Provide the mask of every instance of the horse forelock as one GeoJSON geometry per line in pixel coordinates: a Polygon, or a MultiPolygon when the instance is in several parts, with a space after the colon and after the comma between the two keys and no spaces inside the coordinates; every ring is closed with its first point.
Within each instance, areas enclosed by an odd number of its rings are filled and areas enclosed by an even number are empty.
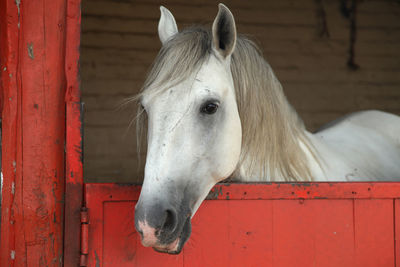
{"type": "MultiPolygon", "coordinates": [[[[248,173],[258,176],[260,180],[275,180],[280,179],[296,181],[312,180],[305,153],[301,148],[300,142],[305,145],[312,153],[313,149],[305,133],[303,122],[288,102],[283,92],[280,84],[268,63],[264,59],[260,50],[255,43],[242,35],[238,35],[235,49],[231,59],[231,69],[242,128],[242,149],[240,161],[234,174],[240,180],[249,179],[240,174],[241,167],[245,164],[248,173]]],[[[139,100],[144,96],[154,96],[187,79],[192,75],[197,73],[200,68],[212,53],[212,35],[210,31],[200,27],[196,27],[183,30],[163,45],[153,64],[140,93],[130,100],[139,100]]],[[[139,103],[137,117],[137,131],[138,153],[140,157],[140,148],[143,140],[146,135],[146,114],[139,103]]]]}

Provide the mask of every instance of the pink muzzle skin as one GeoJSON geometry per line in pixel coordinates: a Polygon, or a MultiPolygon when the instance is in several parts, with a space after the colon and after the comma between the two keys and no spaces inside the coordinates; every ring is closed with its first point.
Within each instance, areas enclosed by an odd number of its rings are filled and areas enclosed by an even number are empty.
{"type": "Polygon", "coordinates": [[[148,247],[152,247],[157,250],[159,251],[166,252],[173,252],[177,250],[179,245],[179,238],[167,245],[161,245],[158,243],[158,239],[156,235],[156,229],[152,227],[151,227],[145,222],[139,221],[138,225],[143,234],[142,237],[141,241],[143,246],[148,247]]]}
{"type": "Polygon", "coordinates": [[[138,225],[143,234],[142,237],[141,241],[143,246],[148,247],[153,247],[157,245],[158,240],[156,236],[156,229],[152,227],[151,227],[145,222],[139,221],[138,225]]]}

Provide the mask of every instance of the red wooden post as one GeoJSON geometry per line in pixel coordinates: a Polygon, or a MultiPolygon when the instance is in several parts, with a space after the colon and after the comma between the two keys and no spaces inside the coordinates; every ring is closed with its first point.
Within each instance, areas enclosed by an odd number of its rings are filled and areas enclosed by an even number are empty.
{"type": "Polygon", "coordinates": [[[3,118],[3,132],[2,161],[4,181],[2,213],[0,266],[61,266],[63,258],[63,240],[65,164],[64,150],[65,142],[65,98],[66,78],[65,61],[66,45],[66,16],[67,4],[66,0],[48,0],[28,1],[2,0],[0,4],[0,24],[1,30],[0,39],[1,87],[4,99],[3,118]]]}
{"type": "Polygon", "coordinates": [[[66,60],[66,76],[67,80],[66,103],[66,167],[65,210],[65,229],[64,252],[64,267],[80,266],[80,225],[80,214],[83,198],[83,190],[82,137],[82,120],[80,96],[79,69],[80,21],[81,23],[80,4],[80,0],[67,0],[67,13],[66,60]]]}
{"type": "Polygon", "coordinates": [[[17,140],[21,139],[20,132],[16,130],[20,122],[20,112],[18,109],[18,102],[20,102],[17,83],[18,47],[18,40],[19,8],[11,1],[0,1],[0,54],[1,92],[3,96],[2,125],[2,168],[3,180],[1,220],[0,262],[0,266],[10,266],[13,258],[15,258],[15,226],[14,222],[15,212],[13,208],[15,193],[15,189],[17,153],[17,140]]]}

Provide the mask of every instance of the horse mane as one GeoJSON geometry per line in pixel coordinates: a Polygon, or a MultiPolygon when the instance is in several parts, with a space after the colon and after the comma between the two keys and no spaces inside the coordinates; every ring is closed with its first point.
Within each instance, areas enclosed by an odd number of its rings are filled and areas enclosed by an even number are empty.
{"type": "MultiPolygon", "coordinates": [[[[242,146],[240,160],[232,178],[243,181],[249,180],[272,181],[311,181],[312,177],[307,162],[307,157],[300,145],[305,145],[313,155],[311,144],[306,136],[304,124],[295,111],[288,102],[283,92],[281,84],[277,79],[270,66],[264,59],[260,50],[254,42],[242,35],[238,35],[235,49],[231,58],[231,71],[234,83],[237,104],[242,126],[242,146]]],[[[133,98],[138,101],[144,95],[155,95],[166,90],[176,84],[195,75],[203,64],[213,52],[211,31],[200,27],[186,29],[177,34],[164,44],[155,60],[144,84],[139,94],[133,98]]],[[[138,152],[139,156],[141,140],[146,134],[146,116],[142,107],[138,104],[137,123],[138,152]]]]}

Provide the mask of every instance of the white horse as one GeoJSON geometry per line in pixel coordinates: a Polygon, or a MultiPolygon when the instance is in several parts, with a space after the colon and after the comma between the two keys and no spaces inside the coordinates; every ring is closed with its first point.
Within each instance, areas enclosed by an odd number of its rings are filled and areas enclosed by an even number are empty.
{"type": "Polygon", "coordinates": [[[162,252],[179,253],[191,232],[190,220],[210,190],[216,183],[229,177],[238,181],[354,181],[377,180],[400,180],[400,117],[379,111],[364,111],[347,116],[330,124],[314,135],[306,130],[301,120],[285,98],[280,83],[254,43],[246,38],[236,34],[234,18],[228,8],[220,3],[218,14],[213,23],[211,31],[201,28],[190,28],[179,32],[174,17],[166,8],[162,7],[158,30],[162,46],[141,92],[137,98],[140,102],[139,113],[139,133],[148,123],[147,142],[148,146],[143,187],[135,212],[135,225],[142,238],[142,244],[162,252]]]}

